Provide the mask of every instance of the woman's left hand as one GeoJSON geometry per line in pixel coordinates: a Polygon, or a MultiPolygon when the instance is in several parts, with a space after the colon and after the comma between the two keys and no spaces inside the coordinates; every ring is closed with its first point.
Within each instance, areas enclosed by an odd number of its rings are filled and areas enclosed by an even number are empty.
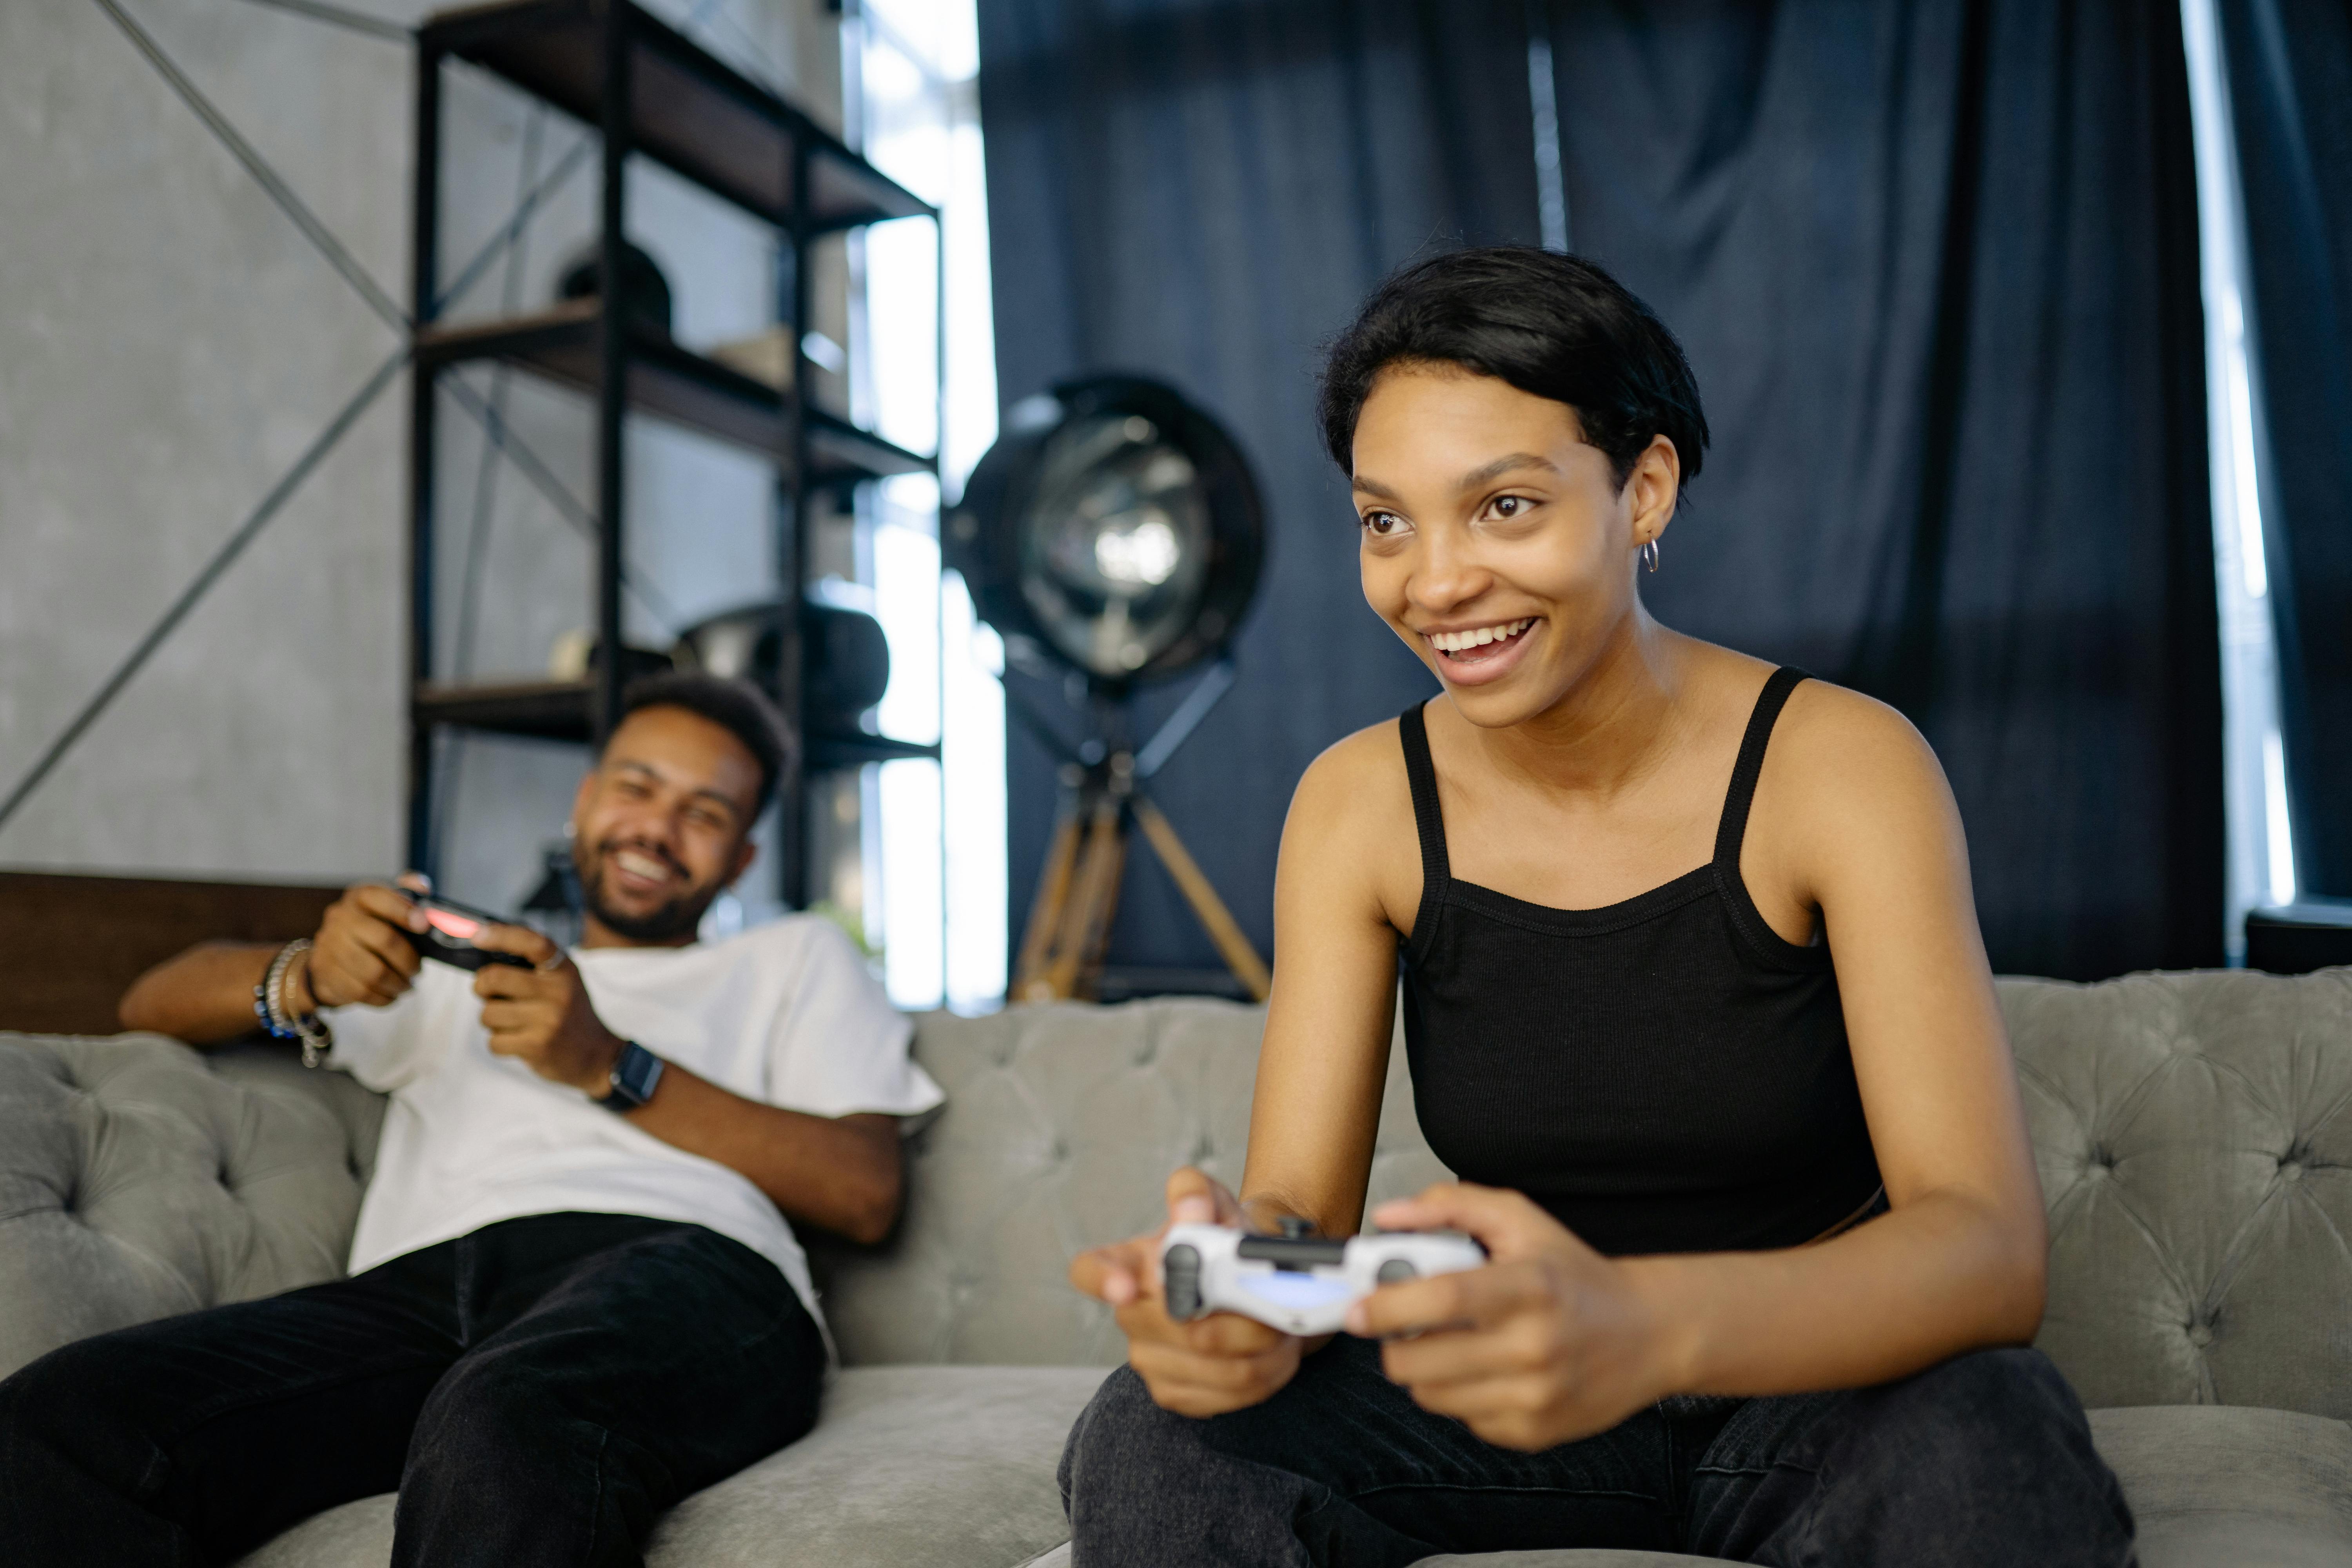
{"type": "Polygon", "coordinates": [[[1641,1292],[1626,1265],[1601,1256],[1519,1193],[1464,1184],[1443,1184],[1374,1210],[1373,1222],[1391,1230],[1456,1229],[1476,1237],[1491,1256],[1486,1268],[1383,1287],[1351,1307],[1346,1327],[1355,1334],[1384,1338],[1383,1369],[1426,1410],[1458,1418],[1487,1443],[1530,1452],[1600,1432],[1676,1389],[1669,1361],[1667,1327],[1656,1304],[1641,1292]]]}

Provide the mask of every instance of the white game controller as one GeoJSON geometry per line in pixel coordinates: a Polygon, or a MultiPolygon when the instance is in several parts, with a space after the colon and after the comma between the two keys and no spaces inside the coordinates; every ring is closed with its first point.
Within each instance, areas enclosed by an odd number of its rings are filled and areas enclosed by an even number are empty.
{"type": "Polygon", "coordinates": [[[1487,1256],[1478,1242],[1459,1231],[1375,1232],[1339,1241],[1312,1235],[1303,1221],[1286,1216],[1279,1236],[1253,1235],[1229,1226],[1198,1224],[1173,1226],[1165,1235],[1160,1256],[1167,1308],[1171,1317],[1187,1321],[1218,1310],[1234,1311],[1291,1334],[1308,1336],[1339,1331],[1349,1305],[1382,1285],[1482,1267],[1487,1256]]]}

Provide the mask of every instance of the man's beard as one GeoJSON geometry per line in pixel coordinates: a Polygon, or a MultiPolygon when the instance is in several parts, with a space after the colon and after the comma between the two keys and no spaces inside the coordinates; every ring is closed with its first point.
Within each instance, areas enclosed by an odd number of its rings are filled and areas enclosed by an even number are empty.
{"type": "MultiPolygon", "coordinates": [[[[603,892],[603,870],[608,857],[625,841],[608,839],[592,848],[583,842],[575,843],[572,852],[586,912],[613,932],[632,942],[669,942],[696,934],[705,912],[724,888],[720,884],[699,888],[691,885],[646,913],[634,915],[614,908],[603,892]]],[[[683,875],[685,870],[668,853],[641,841],[626,841],[633,847],[683,875]]]]}

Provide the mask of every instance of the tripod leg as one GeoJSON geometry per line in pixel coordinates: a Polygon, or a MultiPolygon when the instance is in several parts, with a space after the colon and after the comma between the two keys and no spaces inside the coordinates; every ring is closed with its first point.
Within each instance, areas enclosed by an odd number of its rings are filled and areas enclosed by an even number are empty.
{"type": "Polygon", "coordinates": [[[1115,820],[1115,830],[1106,843],[1103,852],[1106,864],[1099,898],[1090,911],[1075,990],[1076,994],[1099,1000],[1099,978],[1121,891],[1129,842],[1124,818],[1115,820]]]}
{"type": "Polygon", "coordinates": [[[1151,846],[1171,874],[1232,972],[1245,984],[1254,999],[1264,1002],[1270,994],[1270,972],[1178,836],[1171,824],[1149,798],[1138,792],[1129,803],[1151,846]]]}
{"type": "Polygon", "coordinates": [[[1051,958],[1043,982],[1054,998],[1068,998],[1076,995],[1078,980],[1097,930],[1108,924],[1110,906],[1115,902],[1120,859],[1123,856],[1119,802],[1107,792],[1096,796],[1070,898],[1064,907],[1054,937],[1051,958]]]}
{"type": "Polygon", "coordinates": [[[1081,833],[1081,811],[1078,802],[1066,800],[1058,818],[1031,910],[1017,963],[1012,994],[1014,1002],[1055,999],[1047,976],[1054,933],[1059,925],[1069,897],[1081,833]]]}

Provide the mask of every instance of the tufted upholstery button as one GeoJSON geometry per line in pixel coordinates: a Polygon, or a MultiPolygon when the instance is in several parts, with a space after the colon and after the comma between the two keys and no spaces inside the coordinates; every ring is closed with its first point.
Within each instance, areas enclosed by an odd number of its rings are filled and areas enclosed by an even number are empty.
{"type": "Polygon", "coordinates": [[[2211,1343],[2214,1336],[2210,1325],[2198,1321],[2188,1328],[2188,1337],[2191,1344],[2201,1350],[2211,1343]]]}
{"type": "Polygon", "coordinates": [[[2282,1179],[2287,1182],[2300,1181],[2305,1175],[2306,1167],[2300,1162],[2290,1159],[2282,1163],[2279,1173],[2282,1179]]]}

